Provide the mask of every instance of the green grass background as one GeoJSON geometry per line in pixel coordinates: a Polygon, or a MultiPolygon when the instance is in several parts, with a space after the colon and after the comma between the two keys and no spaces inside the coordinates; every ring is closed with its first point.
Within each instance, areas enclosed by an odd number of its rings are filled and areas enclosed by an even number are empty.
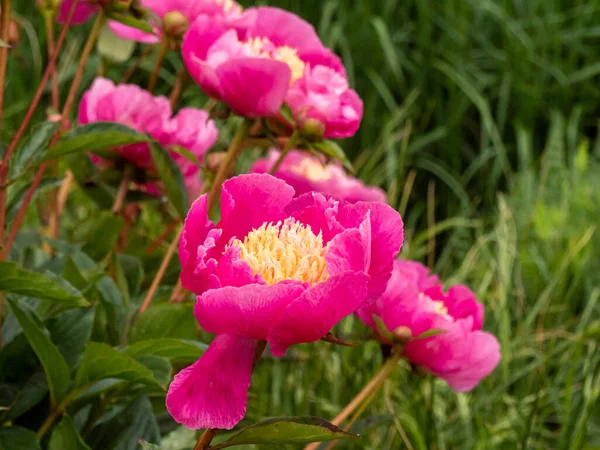
{"type": "MultiPolygon", "coordinates": [[[[455,394],[442,382],[415,372],[406,364],[393,375],[353,429],[364,436],[358,443],[340,442],[339,449],[600,449],[600,351],[597,344],[600,333],[600,142],[598,135],[600,104],[600,0],[271,0],[269,4],[289,9],[313,23],[322,39],[344,59],[350,80],[364,100],[365,114],[360,133],[343,144],[362,179],[387,189],[389,203],[402,212],[408,230],[402,256],[425,261],[449,283],[466,282],[486,305],[485,329],[497,334],[502,346],[502,360],[496,371],[469,394],[455,394]]],[[[380,349],[371,342],[353,350],[319,343],[297,348],[282,360],[266,359],[254,375],[246,423],[268,416],[312,414],[331,419],[375,373],[381,362],[380,349]]],[[[5,136],[16,129],[41,76],[46,55],[40,19],[30,2],[15,2],[23,24],[22,41],[14,55],[17,62],[9,67],[5,136]]],[[[95,209],[86,204],[78,191],[70,202],[67,230],[70,239],[85,241],[95,209]]],[[[164,434],[163,450],[174,450],[193,446],[193,434],[171,426],[159,398],[153,404],[164,434]]],[[[69,36],[59,65],[63,95],[73,75],[75,57],[88,31],[84,25],[69,36]]],[[[23,233],[11,257],[28,265],[41,262],[34,252],[40,238],[23,233]]],[[[147,213],[139,227],[139,248],[165,226],[157,217],[147,213]]],[[[172,54],[161,74],[160,93],[169,92],[181,62],[172,54]]],[[[339,325],[339,334],[360,341],[368,331],[351,317],[339,325]]],[[[143,258],[145,277],[138,303],[163,255],[143,258]]],[[[83,87],[88,87],[102,61],[96,56],[89,62],[83,87]]],[[[124,65],[103,63],[105,73],[118,79],[124,65]]],[[[192,88],[185,96],[186,103],[203,104],[199,92],[192,88]]],[[[153,64],[148,60],[133,81],[144,81],[153,64]]],[[[170,267],[167,283],[176,282],[177,263],[170,267]]],[[[37,211],[32,207],[30,223],[35,224],[37,211]]],[[[176,334],[175,330],[160,330],[166,336],[176,334]]],[[[219,145],[228,140],[226,129],[219,145]]]]}

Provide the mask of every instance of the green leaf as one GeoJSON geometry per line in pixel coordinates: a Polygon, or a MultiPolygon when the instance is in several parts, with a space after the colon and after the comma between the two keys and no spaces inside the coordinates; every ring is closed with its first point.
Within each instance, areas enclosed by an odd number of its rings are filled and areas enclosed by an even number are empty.
{"type": "Polygon", "coordinates": [[[113,248],[120,235],[125,223],[123,217],[119,215],[115,215],[110,211],[105,211],[100,214],[94,220],[94,224],[90,230],[86,235],[85,242],[82,251],[93,259],[98,261],[105,257],[113,248]]]}
{"type": "MultiPolygon", "coordinates": [[[[15,217],[24,200],[25,196],[32,183],[24,178],[8,186],[7,220],[12,221],[15,217]]],[[[58,178],[49,176],[45,176],[38,187],[33,194],[32,198],[32,202],[45,195],[48,190],[59,187],[63,183],[63,178],[58,178]]]]}
{"type": "Polygon", "coordinates": [[[56,317],[50,319],[46,321],[46,325],[54,342],[70,367],[75,368],[79,362],[91,335],[95,317],[95,307],[90,308],[81,308],[68,310],[56,317]]]}
{"type": "Polygon", "coordinates": [[[141,441],[143,442],[140,442],[141,450],[160,450],[160,447],[154,444],[149,443],[145,441],[141,441]]]}
{"type": "Polygon", "coordinates": [[[52,122],[45,122],[34,127],[31,131],[20,143],[11,157],[9,172],[9,182],[14,180],[20,176],[30,168],[36,165],[43,157],[51,139],[58,129],[59,124],[52,122]]]}
{"type": "Polygon", "coordinates": [[[114,414],[110,420],[106,421],[95,427],[86,439],[92,448],[106,450],[126,450],[139,449],[139,445],[140,441],[154,442],[160,442],[160,431],[153,411],[151,402],[146,395],[140,395],[126,408],[118,406],[118,414],[114,414]]]}
{"type": "Polygon", "coordinates": [[[80,388],[90,385],[98,381],[109,378],[114,378],[146,385],[152,388],[165,389],[154,378],[152,372],[141,364],[131,358],[103,343],[95,342],[90,342],[85,351],[80,365],[77,371],[75,381],[75,387],[80,388]]]}
{"type": "Polygon", "coordinates": [[[442,334],[446,332],[445,330],[439,329],[431,329],[429,330],[424,332],[416,337],[412,339],[412,341],[424,339],[442,334]]]}
{"type": "Polygon", "coordinates": [[[169,147],[169,150],[182,156],[195,165],[199,168],[202,169],[204,168],[202,164],[198,159],[192,152],[185,148],[180,146],[179,146],[174,145],[169,147]]]}
{"type": "Polygon", "coordinates": [[[178,166],[165,149],[161,145],[156,142],[152,142],[150,146],[152,158],[156,168],[165,188],[167,196],[183,220],[185,218],[189,207],[188,198],[183,176],[180,171],[178,166]]]}
{"type": "Polygon", "coordinates": [[[35,433],[27,429],[16,427],[11,427],[9,428],[0,428],[0,450],[40,450],[41,448],[39,442],[35,433]]]}
{"type": "Polygon", "coordinates": [[[149,355],[164,357],[168,359],[173,363],[188,363],[195,362],[203,354],[208,345],[194,341],[190,341],[181,339],[167,338],[151,339],[145,340],[135,343],[124,350],[124,354],[136,358],[149,355]]]}
{"type": "Polygon", "coordinates": [[[136,342],[163,337],[187,339],[194,340],[196,336],[196,326],[194,317],[192,304],[179,304],[159,303],[151,306],[143,315],[139,316],[132,329],[130,335],[130,342],[136,342]]]}
{"type": "Polygon", "coordinates": [[[76,307],[89,306],[89,302],[83,298],[78,291],[63,280],[59,283],[55,280],[53,275],[45,275],[20,268],[16,263],[10,262],[0,262],[0,291],[30,297],[62,303],[66,306],[76,307]]]}
{"type": "Polygon", "coordinates": [[[168,359],[164,357],[150,355],[141,355],[134,359],[151,371],[155,380],[161,385],[166,387],[171,379],[172,371],[173,369],[168,359]]]}
{"type": "Polygon", "coordinates": [[[62,139],[47,152],[45,160],[62,156],[79,151],[90,152],[118,146],[150,141],[149,137],[126,126],[118,123],[108,122],[95,122],[77,127],[62,137],[62,139]]]}
{"type": "Polygon", "coordinates": [[[280,417],[265,420],[249,426],[241,430],[226,441],[213,447],[214,450],[225,448],[238,445],[251,444],[304,444],[314,442],[321,442],[345,438],[357,438],[360,436],[346,432],[340,428],[320,418],[314,417],[280,417]]]}
{"type": "Polygon", "coordinates": [[[146,20],[138,19],[129,14],[123,14],[116,11],[110,11],[110,19],[117,21],[131,27],[138,29],[147,33],[154,34],[154,30],[151,26],[146,20]]]}
{"type": "Polygon", "coordinates": [[[335,141],[327,140],[323,140],[323,141],[311,144],[311,148],[312,148],[323,154],[327,156],[335,159],[341,161],[344,167],[351,173],[356,173],[350,161],[344,151],[335,141]]]}
{"type": "Polygon", "coordinates": [[[128,61],[132,55],[136,45],[135,41],[124,39],[118,36],[111,30],[107,24],[103,28],[98,38],[96,47],[99,53],[106,58],[114,62],[122,63],[128,61]]]}
{"type": "Polygon", "coordinates": [[[44,369],[49,387],[52,402],[55,406],[61,400],[68,387],[70,380],[70,368],[60,352],[50,339],[49,334],[46,328],[34,312],[25,306],[22,308],[13,301],[9,301],[11,311],[18,321],[22,328],[23,332],[40,361],[44,369]]]}
{"type": "Polygon", "coordinates": [[[58,425],[54,429],[48,445],[48,450],[91,450],[89,446],[85,443],[77,430],[73,421],[69,416],[65,415],[58,425]]]}

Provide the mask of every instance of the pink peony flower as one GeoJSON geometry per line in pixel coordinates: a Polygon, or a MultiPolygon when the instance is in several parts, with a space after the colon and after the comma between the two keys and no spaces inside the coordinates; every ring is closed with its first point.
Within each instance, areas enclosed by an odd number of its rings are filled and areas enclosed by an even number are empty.
{"type": "MultiPolygon", "coordinates": [[[[216,141],[218,134],[216,127],[206,111],[193,108],[182,108],[173,118],[169,100],[162,96],[156,97],[135,85],[115,85],[112,81],[104,78],[97,78],[90,89],[85,93],[80,104],[78,120],[80,124],[107,121],[121,123],[140,132],[148,133],[168,150],[176,146],[186,148],[201,161],[204,155],[216,141]]],[[[122,157],[137,166],[150,171],[155,171],[148,144],[143,143],[124,146],[112,149],[122,157]]],[[[171,150],[170,154],[179,166],[184,177],[190,198],[194,198],[199,194],[200,188],[199,168],[185,157],[171,150]]]]}
{"type": "Polygon", "coordinates": [[[217,23],[206,16],[200,16],[193,24],[184,37],[182,48],[184,61],[189,72],[198,84],[208,95],[224,101],[236,112],[247,117],[273,116],[277,114],[288,92],[289,87],[304,76],[306,68],[313,61],[334,61],[337,57],[324,48],[312,26],[295,15],[281,9],[269,7],[259,7],[246,10],[255,19],[252,25],[243,31],[232,29],[221,23],[217,23]]]}
{"type": "MultiPolygon", "coordinates": [[[[298,150],[292,150],[286,156],[283,162],[274,175],[283,180],[295,189],[297,195],[315,191],[320,192],[325,195],[341,199],[353,203],[360,201],[386,202],[386,193],[378,187],[365,186],[362,181],[346,174],[340,164],[334,162],[326,164],[317,157],[298,150]]],[[[269,173],[279,158],[280,152],[272,149],[266,158],[258,159],[250,170],[254,173],[269,173]]]]}
{"type": "Polygon", "coordinates": [[[141,5],[163,22],[163,27],[154,21],[154,34],[144,32],[140,30],[115,21],[110,21],[110,27],[119,37],[144,43],[156,43],[160,41],[165,23],[165,19],[169,13],[177,13],[177,19],[191,25],[201,14],[207,16],[210,20],[215,21],[234,27],[244,27],[253,22],[252,14],[244,13],[241,6],[235,0],[141,0],[141,5]]]}
{"type": "Polygon", "coordinates": [[[394,265],[393,273],[383,296],[375,302],[360,309],[356,314],[364,323],[377,330],[373,315],[379,316],[389,330],[393,330],[399,327],[409,327],[414,338],[430,330],[442,330],[441,334],[408,342],[405,347],[404,354],[409,361],[424,368],[433,374],[442,378],[456,391],[469,391],[494,370],[500,359],[500,347],[498,341],[492,334],[482,331],[484,307],[477,301],[474,294],[464,285],[455,285],[445,293],[437,276],[431,275],[426,267],[416,262],[397,260],[394,265]]]}
{"type": "MultiPolygon", "coordinates": [[[[75,8],[75,12],[71,22],[73,24],[80,24],[86,21],[95,14],[97,13],[99,8],[101,7],[104,0],[79,0],[75,8]]],[[[57,15],[57,21],[62,24],[66,21],[74,0],[63,0],[57,15]]]]}
{"type": "Polygon", "coordinates": [[[290,107],[296,120],[300,126],[308,119],[312,119],[323,125],[325,138],[345,138],[353,136],[359,128],[363,113],[363,106],[362,101],[355,91],[349,88],[348,81],[344,70],[334,62],[333,66],[325,61],[319,61],[312,65],[306,65],[304,76],[296,81],[290,88],[285,101],[290,107]]]}
{"type": "Polygon", "coordinates": [[[402,220],[397,212],[386,204],[362,202],[353,204],[328,198],[318,193],[306,194],[294,199],[294,189],[281,180],[266,174],[248,174],[233,178],[224,183],[221,201],[221,221],[216,225],[208,219],[207,195],[199,197],[188,213],[180,243],[179,254],[182,266],[181,280],[184,287],[198,294],[194,315],[202,328],[218,335],[200,360],[177,375],[170,387],[166,406],[174,419],[190,428],[233,428],[245,414],[256,340],[268,340],[273,355],[281,357],[291,345],[319,340],[340,320],[383,293],[403,238],[402,220]]]}

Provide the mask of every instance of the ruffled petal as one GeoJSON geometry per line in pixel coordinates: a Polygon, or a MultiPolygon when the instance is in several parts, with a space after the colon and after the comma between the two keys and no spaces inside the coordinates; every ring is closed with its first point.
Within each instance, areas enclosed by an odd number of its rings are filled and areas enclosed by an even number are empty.
{"type": "Polygon", "coordinates": [[[231,429],[245,416],[252,371],[252,366],[256,340],[233,335],[220,335],[215,338],[206,351],[197,362],[178,373],[170,385],[166,400],[167,409],[176,421],[191,429],[214,428],[231,429]]]}
{"type": "Polygon", "coordinates": [[[136,28],[128,26],[116,21],[108,21],[109,28],[113,31],[112,32],[121,38],[126,40],[130,40],[142,43],[149,44],[154,44],[160,42],[160,37],[155,34],[151,33],[144,32],[136,28]]]}
{"type": "Polygon", "coordinates": [[[258,228],[265,222],[277,222],[286,218],[284,210],[294,196],[294,189],[284,182],[267,174],[246,174],[229,179],[223,185],[221,200],[221,220],[217,227],[223,230],[223,237],[217,250],[221,252],[232,237],[244,238],[252,229],[258,228]]]}
{"type": "Polygon", "coordinates": [[[300,51],[323,46],[313,26],[296,15],[280,8],[270,7],[258,7],[245,10],[251,13],[256,10],[256,17],[254,25],[249,31],[249,36],[262,37],[267,37],[275,46],[288,46],[300,51]]]}
{"type": "Polygon", "coordinates": [[[340,209],[337,219],[341,225],[347,228],[358,227],[369,213],[371,225],[371,255],[369,271],[371,278],[369,285],[369,298],[374,299],[383,294],[392,271],[394,260],[399,252],[403,242],[403,223],[399,213],[388,205],[381,203],[359,202],[355,204],[345,203],[340,209]]]}
{"type": "Polygon", "coordinates": [[[192,205],[184,224],[179,247],[179,255],[182,268],[181,279],[183,287],[195,293],[200,294],[209,287],[209,278],[215,271],[217,262],[213,259],[207,259],[207,253],[215,246],[215,242],[220,236],[220,232],[208,218],[207,203],[208,195],[201,195],[192,205]]]}
{"type": "Polygon", "coordinates": [[[302,223],[310,226],[314,233],[321,233],[323,237],[323,242],[328,243],[337,234],[345,230],[336,219],[341,201],[331,198],[327,198],[321,194],[316,192],[310,192],[294,199],[286,208],[286,214],[296,219],[302,223]]]}
{"type": "Polygon", "coordinates": [[[270,286],[251,284],[246,286],[236,287],[226,287],[210,290],[198,297],[195,309],[195,315],[201,327],[205,330],[212,333],[233,333],[253,338],[259,340],[265,340],[269,333],[270,326],[287,306],[304,292],[304,287],[296,284],[279,284],[270,286]]]}
{"type": "Polygon", "coordinates": [[[246,117],[255,117],[274,116],[279,112],[289,87],[291,72],[288,65],[278,61],[261,58],[235,58],[222,63],[216,69],[216,73],[220,81],[220,93],[222,98],[234,111],[246,117]]]}
{"type": "Polygon", "coordinates": [[[348,272],[330,278],[326,281],[315,285],[308,289],[285,309],[271,328],[268,338],[273,356],[282,357],[289,346],[299,343],[313,342],[325,336],[337,322],[347,315],[351,314],[364,304],[367,292],[367,285],[369,277],[361,273],[352,273],[348,272]]]}

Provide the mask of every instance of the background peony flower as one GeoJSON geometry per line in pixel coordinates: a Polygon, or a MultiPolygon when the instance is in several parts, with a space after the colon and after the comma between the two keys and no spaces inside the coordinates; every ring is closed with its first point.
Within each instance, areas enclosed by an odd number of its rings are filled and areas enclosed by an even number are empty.
{"type": "Polygon", "coordinates": [[[428,330],[444,330],[441,334],[407,343],[403,352],[409,361],[424,368],[433,374],[442,378],[456,391],[469,391],[494,370],[500,359],[500,347],[496,338],[491,334],[481,330],[483,322],[483,305],[476,300],[475,295],[464,285],[453,286],[445,293],[438,278],[432,275],[426,267],[416,262],[397,260],[394,265],[394,270],[384,295],[375,302],[358,310],[357,315],[365,324],[377,330],[372,315],[378,315],[390,331],[402,326],[409,328],[415,338],[428,330]]]}
{"type": "MultiPolygon", "coordinates": [[[[179,13],[181,18],[189,24],[193,23],[200,15],[206,15],[211,21],[218,21],[232,27],[238,27],[243,28],[249,26],[253,21],[252,14],[245,13],[240,5],[235,0],[141,0],[142,6],[150,11],[152,15],[157,16],[163,23],[168,13],[179,13]]],[[[113,32],[122,38],[145,43],[156,43],[160,41],[162,34],[162,27],[155,23],[154,34],[145,32],[112,20],[109,25],[113,32]]]]}
{"type": "Polygon", "coordinates": [[[224,101],[236,112],[247,117],[273,116],[279,112],[290,86],[304,76],[306,65],[311,59],[320,60],[330,58],[321,54],[329,52],[323,46],[312,26],[292,13],[276,8],[268,7],[248,8],[247,13],[252,14],[254,19],[253,24],[243,31],[232,29],[221,23],[216,23],[207,16],[200,16],[193,24],[184,37],[182,48],[184,62],[188,70],[196,82],[208,95],[224,101]]]}
{"type": "Polygon", "coordinates": [[[307,119],[314,119],[324,125],[324,138],[346,138],[354,135],[358,129],[363,115],[363,103],[357,93],[349,87],[346,73],[340,63],[333,54],[328,58],[319,58],[306,65],[303,77],[297,80],[290,88],[285,101],[290,107],[296,120],[301,125],[307,119]]]}
{"type": "MultiPolygon", "coordinates": [[[[171,119],[172,112],[169,100],[162,96],[156,97],[135,85],[116,85],[110,80],[103,78],[97,78],[90,89],[85,93],[80,104],[78,122],[82,124],[105,121],[121,123],[140,132],[148,133],[167,149],[177,146],[187,149],[201,162],[204,155],[216,141],[218,134],[216,127],[206,111],[193,108],[183,108],[171,119]]],[[[137,166],[150,171],[155,171],[148,144],[143,143],[123,146],[112,149],[122,157],[137,166]]],[[[195,198],[200,192],[199,168],[185,157],[171,150],[171,155],[180,168],[184,177],[190,198],[195,198]]]]}
{"type": "MultiPolygon", "coordinates": [[[[314,191],[353,203],[360,201],[386,202],[386,194],[381,188],[366,186],[360,179],[347,175],[341,165],[334,162],[324,164],[319,158],[308,153],[297,150],[291,150],[286,156],[284,160],[274,175],[283,180],[295,189],[297,195],[314,191]]],[[[276,150],[270,150],[267,158],[258,159],[249,172],[256,173],[269,173],[279,158],[280,152],[276,150]]]]}
{"type": "Polygon", "coordinates": [[[221,221],[216,225],[208,219],[206,194],[192,205],[184,225],[179,252],[182,268],[181,279],[184,287],[198,294],[195,315],[201,327],[217,336],[207,351],[198,362],[178,374],[170,387],[167,399],[167,407],[174,419],[192,429],[211,427],[230,429],[244,417],[256,340],[265,340],[270,343],[272,354],[280,358],[291,345],[319,340],[341,319],[383,293],[403,238],[402,221],[398,213],[386,204],[364,202],[352,204],[327,198],[317,192],[294,198],[294,190],[283,181],[266,174],[248,174],[233,178],[224,183],[221,201],[221,221]]]}
{"type": "MultiPolygon", "coordinates": [[[[97,1],[79,0],[75,8],[75,12],[71,22],[73,24],[80,24],[86,21],[91,17],[98,12],[101,2],[97,1]]],[[[66,20],[73,3],[73,0],[63,0],[57,15],[57,21],[63,24],[66,20]]]]}

